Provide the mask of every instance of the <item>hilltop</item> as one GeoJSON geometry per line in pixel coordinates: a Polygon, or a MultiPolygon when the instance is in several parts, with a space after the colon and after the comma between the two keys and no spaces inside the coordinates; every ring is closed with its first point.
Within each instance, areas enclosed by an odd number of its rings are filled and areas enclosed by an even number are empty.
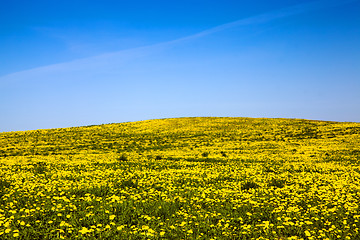
{"type": "Polygon", "coordinates": [[[322,154],[326,152],[331,155],[335,150],[338,154],[342,147],[343,154],[348,155],[348,151],[355,150],[357,142],[351,140],[357,140],[360,133],[360,123],[349,123],[303,120],[299,119],[227,118],[198,118],[184,118],[164,119],[80,127],[0,133],[0,157],[25,156],[72,155],[83,153],[92,154],[121,153],[129,153],[145,155],[156,153],[165,157],[175,150],[186,156],[193,154],[193,158],[203,152],[208,152],[214,157],[221,157],[220,152],[226,152],[231,158],[242,157],[248,152],[278,154],[298,151],[310,154],[322,154]],[[302,150],[302,146],[308,146],[302,150]]]}

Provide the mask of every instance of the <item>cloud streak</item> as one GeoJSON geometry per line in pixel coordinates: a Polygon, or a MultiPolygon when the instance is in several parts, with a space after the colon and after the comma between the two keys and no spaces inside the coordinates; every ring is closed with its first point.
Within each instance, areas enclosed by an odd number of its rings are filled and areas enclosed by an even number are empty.
{"type": "Polygon", "coordinates": [[[297,5],[285,8],[254,16],[238,20],[217,26],[200,32],[195,34],[164,43],[162,44],[174,44],[203,37],[232,28],[240,26],[244,26],[248,25],[265,23],[274,20],[291,16],[307,12],[313,11],[324,8],[333,7],[346,4],[353,2],[357,2],[359,0],[346,0],[342,1],[334,0],[319,0],[321,1],[316,1],[308,3],[302,4],[297,5]]]}
{"type": "Polygon", "coordinates": [[[360,1],[358,0],[321,0],[308,3],[296,5],[262,14],[238,20],[217,26],[194,34],[177,39],[146,46],[117,51],[86,58],[78,59],[72,61],[44,66],[0,76],[1,83],[3,84],[10,81],[16,81],[18,77],[25,76],[28,74],[45,74],[60,71],[79,71],[86,68],[90,69],[96,66],[106,65],[111,59],[116,58],[118,63],[145,56],[162,49],[178,45],[179,44],[211,35],[229,29],[241,26],[247,26],[249,25],[266,23],[275,20],[303,13],[317,10],[325,8],[333,7],[360,1]]]}

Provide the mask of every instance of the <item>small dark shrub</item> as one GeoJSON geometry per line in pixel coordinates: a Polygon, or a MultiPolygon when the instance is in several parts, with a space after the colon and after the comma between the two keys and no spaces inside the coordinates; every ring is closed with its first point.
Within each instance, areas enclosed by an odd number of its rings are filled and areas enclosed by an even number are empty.
{"type": "Polygon", "coordinates": [[[279,188],[283,188],[286,184],[286,180],[274,178],[268,183],[268,186],[273,186],[279,188]]]}
{"type": "Polygon", "coordinates": [[[128,180],[125,180],[118,185],[119,188],[137,188],[138,184],[137,182],[130,179],[126,179],[128,180]]]}
{"type": "Polygon", "coordinates": [[[161,160],[162,158],[162,156],[158,155],[155,157],[155,160],[161,160]]]}
{"type": "Polygon", "coordinates": [[[39,162],[33,165],[33,170],[34,174],[44,174],[46,173],[48,169],[47,168],[47,164],[44,162],[39,162]]]}
{"type": "Polygon", "coordinates": [[[206,157],[205,158],[209,156],[209,153],[207,152],[203,152],[202,155],[202,157],[206,157]]]}
{"type": "Polygon", "coordinates": [[[121,155],[121,156],[116,159],[119,161],[128,161],[128,159],[126,155],[124,154],[121,155]]]}
{"type": "Polygon", "coordinates": [[[248,181],[243,184],[242,185],[242,189],[244,190],[248,190],[253,188],[254,189],[258,188],[259,186],[258,184],[252,181],[248,181]]]}

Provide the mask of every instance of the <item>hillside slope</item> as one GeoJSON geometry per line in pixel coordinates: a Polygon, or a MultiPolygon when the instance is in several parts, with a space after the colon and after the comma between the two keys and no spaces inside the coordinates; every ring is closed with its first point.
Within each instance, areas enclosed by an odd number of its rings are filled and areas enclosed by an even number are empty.
{"type": "Polygon", "coordinates": [[[253,239],[262,237],[266,239],[360,239],[360,212],[358,204],[360,200],[360,124],[288,119],[222,118],[176,118],[94,126],[4,133],[0,133],[0,239],[52,239],[56,238],[79,239],[253,239]]]}
{"type": "Polygon", "coordinates": [[[309,154],[320,159],[324,159],[324,155],[334,157],[334,153],[341,159],[357,155],[360,127],[360,123],[345,123],[288,119],[223,118],[178,118],[176,119],[166,119],[93,126],[5,133],[0,133],[0,157],[23,156],[37,156],[60,155],[123,153],[129,153],[137,155],[152,155],[156,153],[165,157],[174,155],[175,150],[178,157],[191,156],[195,157],[204,152],[208,152],[213,157],[221,157],[225,151],[232,159],[243,158],[250,153],[276,154],[287,154],[291,153],[291,157],[301,158],[304,153],[306,158],[309,154]]]}

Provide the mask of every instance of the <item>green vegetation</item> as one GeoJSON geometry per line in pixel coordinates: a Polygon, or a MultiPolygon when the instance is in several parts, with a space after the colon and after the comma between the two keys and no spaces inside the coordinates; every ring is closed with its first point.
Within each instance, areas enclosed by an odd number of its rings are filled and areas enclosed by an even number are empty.
{"type": "Polygon", "coordinates": [[[0,133],[0,239],[360,239],[360,211],[358,205],[360,201],[360,124],[286,119],[218,118],[179,118],[72,128],[0,133]]]}

